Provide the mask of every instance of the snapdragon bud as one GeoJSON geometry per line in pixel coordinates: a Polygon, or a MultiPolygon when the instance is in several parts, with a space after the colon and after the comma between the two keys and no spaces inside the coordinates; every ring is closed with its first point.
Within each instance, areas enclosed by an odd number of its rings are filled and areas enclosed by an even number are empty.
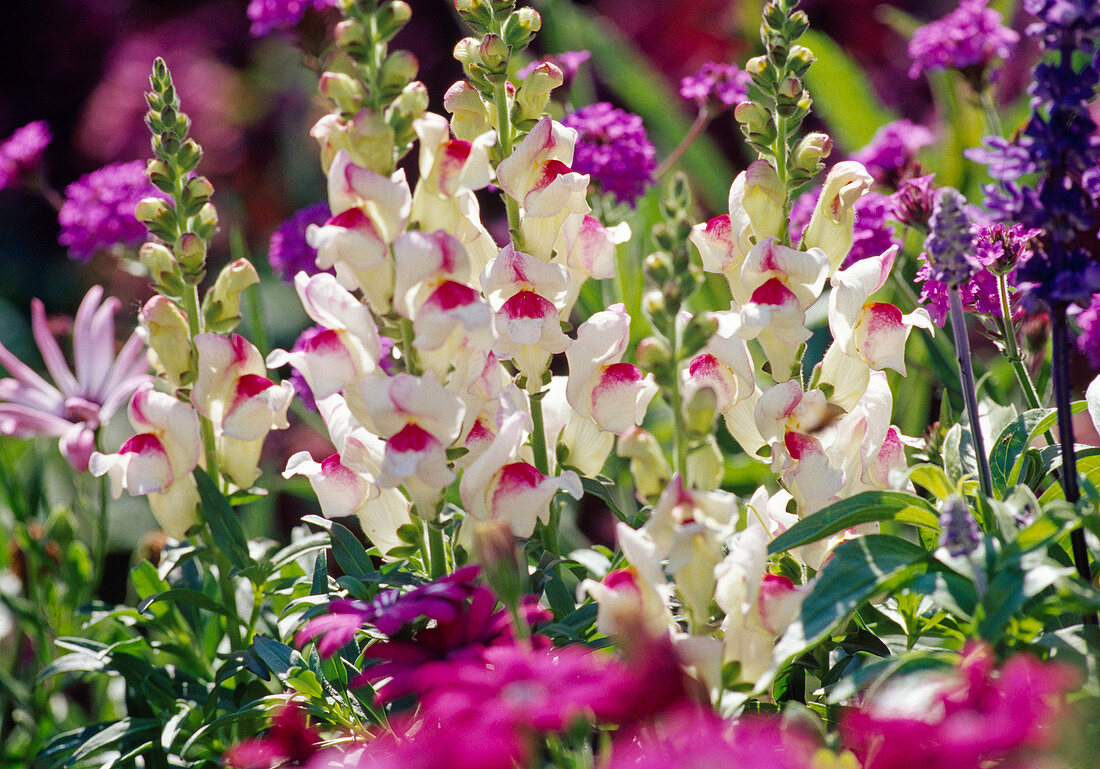
{"type": "Polygon", "coordinates": [[[779,237],[784,227],[786,188],[771,163],[763,159],[757,159],[746,170],[743,206],[750,219],[753,233],[758,243],[768,237],[779,237]]]}
{"type": "Polygon", "coordinates": [[[146,170],[146,175],[155,186],[165,192],[171,192],[173,188],[173,178],[164,162],[159,159],[152,159],[147,163],[146,170]]]}
{"type": "Polygon", "coordinates": [[[479,50],[480,42],[471,36],[460,40],[455,46],[453,53],[453,57],[462,64],[464,70],[473,65],[481,65],[482,62],[479,50]]]}
{"type": "Polygon", "coordinates": [[[487,28],[493,21],[493,10],[490,4],[484,0],[455,0],[455,7],[459,14],[469,23],[476,28],[483,29],[487,28]]]}
{"type": "Polygon", "coordinates": [[[801,77],[816,58],[810,49],[801,45],[793,45],[788,53],[787,60],[788,66],[797,77],[801,77]]]}
{"type": "Polygon", "coordinates": [[[550,62],[544,62],[533,69],[526,77],[518,90],[516,95],[517,115],[518,120],[537,120],[544,112],[552,91],[563,84],[564,76],[560,68],[550,62]]]}
{"type": "Polygon", "coordinates": [[[643,266],[646,277],[655,284],[660,286],[666,284],[672,277],[673,273],[672,256],[668,253],[663,251],[659,251],[650,254],[644,258],[643,266]]]}
{"type": "Polygon", "coordinates": [[[493,117],[480,93],[466,81],[458,81],[447,90],[444,97],[444,108],[452,114],[451,129],[458,139],[472,141],[492,127],[493,117]]]}
{"type": "Polygon", "coordinates": [[[418,58],[409,51],[400,50],[392,53],[385,59],[379,73],[379,83],[383,89],[398,91],[416,78],[419,68],[418,58]]]}
{"type": "Polygon", "coordinates": [[[744,70],[753,76],[758,76],[763,74],[768,68],[768,61],[766,56],[757,56],[749,59],[746,63],[744,70]]]}
{"type": "Polygon", "coordinates": [[[717,395],[713,388],[708,386],[703,386],[695,390],[684,404],[683,408],[684,428],[689,438],[698,440],[713,433],[714,423],[718,413],[718,406],[717,395]]]}
{"type": "Polygon", "coordinates": [[[666,308],[666,304],[664,294],[658,290],[652,290],[644,293],[642,301],[643,310],[651,317],[664,312],[666,308]]]}
{"type": "Polygon", "coordinates": [[[479,46],[478,53],[485,67],[490,73],[498,75],[505,72],[510,54],[510,47],[498,35],[490,34],[484,37],[479,46]]]}
{"type": "Polygon", "coordinates": [[[659,497],[671,478],[671,469],[655,437],[644,429],[635,426],[630,428],[619,437],[617,452],[619,456],[630,460],[629,469],[634,480],[636,493],[641,501],[651,501],[659,497]]]}
{"type": "Polygon", "coordinates": [[[190,275],[201,274],[204,268],[207,251],[207,242],[197,234],[193,232],[182,233],[176,244],[174,250],[179,264],[184,273],[190,275]]]}
{"type": "Polygon", "coordinates": [[[171,207],[164,199],[151,197],[142,199],[136,207],[134,213],[136,219],[151,228],[173,213],[171,207]]]}
{"type": "Polygon", "coordinates": [[[334,102],[341,112],[347,114],[354,114],[360,109],[363,97],[359,84],[356,80],[344,73],[332,72],[324,72],[321,77],[319,83],[320,92],[326,97],[334,102]]]}
{"type": "Polygon", "coordinates": [[[506,20],[502,29],[503,42],[515,50],[520,50],[527,46],[531,40],[541,27],[541,18],[537,11],[527,6],[519,9],[506,20]]]}
{"type": "Polygon", "coordinates": [[[204,299],[202,308],[208,328],[216,333],[227,333],[237,326],[241,320],[240,307],[241,294],[246,288],[259,282],[259,277],[253,265],[247,260],[242,258],[226,266],[221,272],[204,299]]]}
{"type": "Polygon", "coordinates": [[[392,103],[393,111],[400,114],[411,125],[412,121],[422,116],[429,106],[429,96],[426,86],[420,81],[412,81],[405,86],[402,91],[392,103]]]}
{"type": "Polygon", "coordinates": [[[139,260],[148,272],[155,288],[158,292],[174,296],[180,296],[185,288],[181,279],[179,269],[172,254],[164,245],[153,242],[146,242],[139,251],[139,260]]]}
{"type": "Polygon", "coordinates": [[[348,48],[363,43],[365,39],[365,29],[361,23],[354,19],[346,19],[336,24],[334,31],[335,43],[342,48],[348,48]]]}
{"type": "Polygon", "coordinates": [[[377,34],[380,41],[388,41],[402,29],[411,18],[412,12],[410,5],[402,0],[396,0],[381,7],[375,15],[377,34]]]}
{"type": "Polygon", "coordinates": [[[160,370],[172,386],[178,388],[190,384],[195,379],[194,350],[191,343],[187,319],[175,304],[164,296],[156,295],[145,304],[140,313],[142,335],[150,350],[151,364],[160,370]]]}
{"type": "Polygon", "coordinates": [[[472,521],[474,528],[474,545],[477,556],[483,565],[487,581],[501,599],[504,604],[514,609],[518,608],[526,580],[521,568],[515,540],[508,521],[490,519],[485,521],[476,520],[472,521]]]}
{"type": "Polygon", "coordinates": [[[794,159],[796,167],[811,174],[820,168],[821,161],[830,155],[832,150],[832,140],[827,134],[816,132],[805,135],[794,151],[794,159]]]}
{"type": "Polygon", "coordinates": [[[215,208],[211,203],[207,202],[202,207],[195,218],[193,227],[196,233],[204,239],[208,240],[213,237],[217,229],[218,219],[217,212],[215,208]]]}
{"type": "Polygon", "coordinates": [[[671,350],[666,342],[657,336],[648,336],[639,341],[635,353],[636,364],[643,370],[656,372],[661,368],[668,365],[671,361],[671,350]]]}

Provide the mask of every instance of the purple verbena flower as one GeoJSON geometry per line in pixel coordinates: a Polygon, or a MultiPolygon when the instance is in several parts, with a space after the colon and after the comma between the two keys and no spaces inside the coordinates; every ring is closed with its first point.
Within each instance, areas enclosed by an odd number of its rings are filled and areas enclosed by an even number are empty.
{"type": "Polygon", "coordinates": [[[734,106],[748,98],[748,88],[751,82],[751,76],[735,65],[712,62],[706,62],[693,74],[681,79],[679,92],[682,98],[695,102],[699,109],[707,108],[715,112],[734,106]]]}
{"type": "Polygon", "coordinates": [[[68,248],[70,257],[78,261],[86,262],[99,251],[119,246],[136,247],[148,237],[147,227],[135,217],[136,206],[144,198],[152,196],[165,197],[146,177],[144,161],[133,161],[125,163],[111,164],[81,177],[66,188],[65,198],[58,215],[60,229],[59,242],[68,248]]]}
{"type": "Polygon", "coordinates": [[[1091,304],[1075,318],[1081,331],[1076,340],[1078,350],[1088,359],[1090,366],[1094,369],[1100,369],[1100,292],[1092,296],[1091,304]]]}
{"type": "Polygon", "coordinates": [[[902,119],[890,123],[878,129],[868,144],[852,155],[851,159],[861,163],[876,180],[882,182],[891,174],[904,168],[914,161],[917,153],[920,149],[931,144],[934,140],[933,134],[927,127],[902,119]]]}
{"type": "Polygon", "coordinates": [[[927,229],[931,215],[935,196],[935,189],[933,185],[934,174],[912,177],[899,182],[897,191],[889,197],[889,214],[893,219],[901,224],[927,229]]]}
{"type": "Polygon", "coordinates": [[[987,269],[996,274],[1011,274],[1015,268],[1027,263],[1033,254],[1032,243],[1042,232],[1037,229],[1030,229],[1018,224],[1009,226],[999,223],[978,225],[974,241],[976,259],[987,269]]]}
{"type": "Polygon", "coordinates": [[[269,35],[272,31],[291,29],[298,24],[310,8],[321,9],[335,6],[335,0],[250,0],[246,13],[251,22],[250,33],[254,38],[269,35]]]}
{"type": "Polygon", "coordinates": [[[563,125],[579,131],[572,166],[573,171],[589,175],[602,191],[632,205],[653,182],[653,175],[656,168],[655,149],[649,141],[641,117],[616,108],[605,102],[599,102],[574,111],[562,120],[563,125]]]}
{"type": "Polygon", "coordinates": [[[323,225],[331,216],[328,203],[321,202],[298,210],[272,233],[269,243],[268,259],[275,273],[289,283],[299,271],[304,271],[311,275],[320,272],[316,264],[317,250],[308,244],[306,237],[306,230],[310,224],[323,225]]]}
{"type": "Polygon", "coordinates": [[[114,316],[121,304],[114,296],[103,300],[103,288],[94,285],[81,302],[74,320],[72,341],[75,373],[69,367],[59,346],[50,331],[42,303],[36,299],[32,302],[32,327],[34,338],[53,383],[44,379],[0,344],[0,362],[12,377],[0,380],[0,434],[22,437],[41,436],[60,437],[60,451],[77,471],[85,472],[95,445],[96,433],[139,386],[150,379],[142,341],[136,333],[132,334],[116,357],[114,316]]]}
{"type": "Polygon", "coordinates": [[[913,62],[908,74],[912,78],[917,78],[922,72],[948,69],[985,71],[993,60],[1008,58],[1019,39],[1018,33],[1002,25],[1000,12],[987,8],[987,0],[962,0],[959,7],[942,18],[918,29],[909,42],[908,53],[913,62]]]}
{"type": "MultiPolygon", "coordinates": [[[[966,282],[958,285],[962,305],[965,311],[1000,318],[1001,314],[997,281],[996,277],[986,269],[976,271],[966,282]]],[[[920,266],[917,271],[914,281],[921,284],[920,302],[927,309],[932,320],[940,327],[944,326],[948,317],[950,299],[947,285],[933,277],[927,254],[922,254],[920,266]]]]}
{"type": "Polygon", "coordinates": [[[18,129],[0,145],[0,190],[21,185],[25,178],[36,173],[43,154],[52,137],[48,124],[44,121],[35,121],[18,129]]]}

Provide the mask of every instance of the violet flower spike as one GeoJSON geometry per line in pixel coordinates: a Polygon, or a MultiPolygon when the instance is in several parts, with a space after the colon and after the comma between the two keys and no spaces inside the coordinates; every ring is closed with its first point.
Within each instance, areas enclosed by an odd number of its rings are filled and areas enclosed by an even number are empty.
{"type": "Polygon", "coordinates": [[[73,337],[74,369],[70,369],[58,344],[50,332],[42,303],[36,298],[32,305],[32,328],[34,338],[53,382],[46,380],[0,344],[0,362],[12,376],[0,381],[0,433],[18,437],[51,436],[60,437],[59,447],[68,462],[79,472],[87,471],[90,457],[95,448],[96,433],[141,384],[152,379],[146,374],[148,366],[142,341],[135,331],[115,357],[115,317],[120,301],[112,296],[103,301],[103,287],[93,286],[80,304],[74,320],[73,337]]]}

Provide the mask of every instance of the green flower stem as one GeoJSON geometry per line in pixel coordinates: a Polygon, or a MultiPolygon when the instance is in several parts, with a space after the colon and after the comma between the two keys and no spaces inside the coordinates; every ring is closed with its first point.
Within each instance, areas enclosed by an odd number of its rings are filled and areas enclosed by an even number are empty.
{"type": "Polygon", "coordinates": [[[999,137],[1002,136],[1002,127],[999,114],[993,101],[993,84],[989,84],[983,88],[979,96],[980,105],[987,131],[991,134],[999,137]]]}
{"type": "Polygon", "coordinates": [[[780,219],[781,225],[780,240],[785,245],[790,246],[789,233],[790,197],[788,171],[787,122],[777,109],[775,113],[776,131],[777,135],[776,139],[774,155],[777,177],[784,190],[783,214],[780,219]]]}
{"type": "MultiPolygon", "coordinates": [[[[511,155],[513,146],[513,136],[505,82],[503,81],[494,85],[494,101],[497,112],[498,132],[498,140],[502,160],[511,155]]],[[[520,224],[519,204],[502,190],[501,193],[505,203],[511,238],[515,248],[522,251],[524,247],[520,224]]]]}
{"type": "Polygon", "coordinates": [[[426,523],[419,517],[414,506],[411,516],[412,520],[419,530],[420,550],[425,576],[430,576],[431,572],[431,547],[428,538],[428,534],[425,529],[426,523]]]}
{"type": "MultiPolygon", "coordinates": [[[[1061,481],[1066,501],[1075,506],[1080,498],[1078,482],[1074,432],[1071,405],[1071,386],[1069,378],[1069,333],[1066,305],[1060,304],[1053,307],[1051,312],[1053,352],[1052,377],[1059,435],[1061,440],[1062,470],[1061,481]]],[[[1074,564],[1079,575],[1086,584],[1091,584],[1092,576],[1084,530],[1079,527],[1070,534],[1074,564]]],[[[1098,625],[1097,612],[1084,615],[1083,622],[1087,625],[1098,625]]]]}
{"type": "MultiPolygon", "coordinates": [[[[218,488],[224,490],[223,481],[218,467],[216,443],[212,421],[200,414],[200,430],[204,451],[207,472],[214,481],[218,488]]],[[[184,293],[184,311],[187,318],[190,340],[196,361],[198,355],[194,340],[196,336],[202,333],[202,317],[199,303],[197,286],[187,282],[187,289],[184,293]]]]}
{"type": "Polygon", "coordinates": [[[415,337],[411,320],[402,317],[399,321],[399,328],[401,337],[400,342],[400,348],[405,360],[405,366],[407,373],[418,377],[421,373],[419,362],[413,342],[415,337]]]}
{"type": "Polygon", "coordinates": [[[674,317],[672,333],[670,341],[672,378],[671,387],[671,404],[673,415],[674,472],[680,475],[687,486],[687,443],[684,422],[682,395],[680,388],[679,372],[682,353],[682,342],[681,325],[678,319],[674,317]]]}
{"type": "Polygon", "coordinates": [[[984,439],[980,426],[977,397],[970,349],[959,289],[957,285],[951,285],[949,291],[951,324],[954,334],[960,382],[973,439],[980,485],[982,493],[989,498],[993,497],[991,473],[984,444],[984,439]]]}
{"type": "MultiPolygon", "coordinates": [[[[997,275],[1001,313],[1001,324],[1005,347],[1005,356],[1011,363],[1029,408],[1034,409],[1041,408],[1041,403],[1036,389],[1024,364],[1023,359],[1017,345],[1011,307],[1007,289],[1007,278],[1003,275],[997,275]]],[[[1049,444],[1055,443],[1052,435],[1047,430],[1046,435],[1049,444]]]]}
{"type": "Polygon", "coordinates": [[[217,580],[223,603],[229,615],[225,621],[226,629],[231,641],[231,648],[235,650],[243,648],[243,643],[233,581],[230,574],[232,567],[226,555],[217,544],[217,538],[208,524],[202,536],[209,536],[209,543],[208,550],[213,554],[218,574],[217,580]]]}
{"type": "Polygon", "coordinates": [[[439,579],[448,573],[448,562],[442,527],[426,521],[427,537],[429,546],[430,568],[430,575],[432,579],[439,579]]]}
{"type": "Polygon", "coordinates": [[[533,427],[531,439],[531,445],[535,467],[544,475],[549,475],[549,463],[542,405],[542,397],[532,395],[529,400],[533,427]]]}

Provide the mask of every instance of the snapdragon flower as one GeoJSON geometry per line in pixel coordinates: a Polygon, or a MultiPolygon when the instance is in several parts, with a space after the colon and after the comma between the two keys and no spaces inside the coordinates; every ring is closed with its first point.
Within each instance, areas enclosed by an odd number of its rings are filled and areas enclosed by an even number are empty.
{"type": "Polygon", "coordinates": [[[0,361],[12,376],[0,381],[0,434],[28,437],[39,435],[59,437],[61,453],[79,473],[88,470],[90,456],[95,448],[97,432],[140,385],[149,380],[143,345],[138,335],[132,334],[116,357],[114,316],[120,306],[119,299],[111,297],[104,300],[101,286],[94,286],[88,291],[77,310],[73,331],[74,375],[50,331],[42,303],[36,299],[32,302],[32,327],[34,337],[53,382],[47,381],[0,344],[0,361]]]}

